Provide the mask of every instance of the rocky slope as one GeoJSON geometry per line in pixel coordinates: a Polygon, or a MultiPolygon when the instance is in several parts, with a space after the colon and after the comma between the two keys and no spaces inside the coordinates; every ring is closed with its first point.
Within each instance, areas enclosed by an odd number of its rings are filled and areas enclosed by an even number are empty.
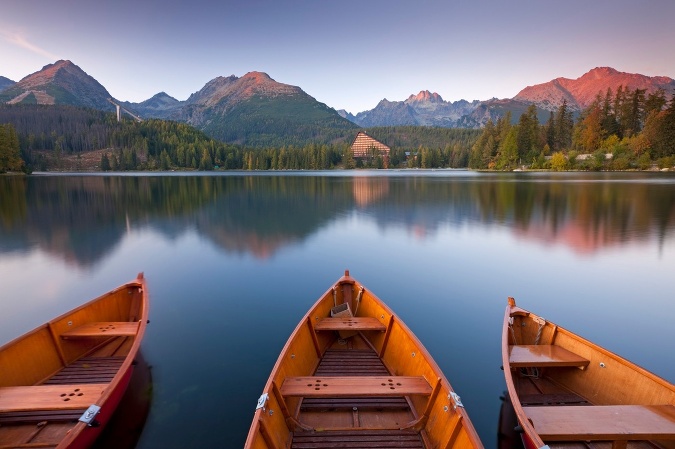
{"type": "Polygon", "coordinates": [[[342,116],[363,127],[406,125],[456,127],[459,120],[464,116],[472,112],[479,101],[470,102],[463,100],[452,102],[445,102],[438,93],[432,93],[427,90],[415,95],[411,95],[405,101],[389,101],[385,98],[372,110],[361,112],[355,115],[340,111],[342,116]]]}
{"type": "Polygon", "coordinates": [[[12,104],[23,103],[36,104],[63,104],[111,111],[115,109],[107,100],[111,97],[107,90],[96,80],[70,61],[61,60],[44,67],[39,71],[27,76],[18,82],[8,87],[0,92],[0,102],[12,104]]]}
{"type": "Polygon", "coordinates": [[[664,89],[667,98],[671,98],[675,93],[675,80],[664,76],[651,77],[639,74],[621,72],[609,67],[599,67],[591,70],[577,79],[557,78],[546,83],[526,87],[516,95],[513,99],[534,104],[543,109],[556,110],[565,99],[571,110],[580,111],[588,107],[595,99],[598,93],[604,96],[608,88],[615,94],[620,85],[631,90],[642,89],[646,90],[647,94],[654,92],[658,89],[664,89]]]}
{"type": "Polygon", "coordinates": [[[200,90],[192,95],[178,108],[167,117],[171,119],[186,122],[215,138],[225,141],[259,146],[287,144],[300,145],[309,140],[328,142],[343,135],[343,131],[357,128],[354,124],[340,116],[335,110],[316,100],[298,87],[277,82],[263,72],[251,72],[239,78],[233,75],[228,77],[218,77],[210,81],[200,90]]]}

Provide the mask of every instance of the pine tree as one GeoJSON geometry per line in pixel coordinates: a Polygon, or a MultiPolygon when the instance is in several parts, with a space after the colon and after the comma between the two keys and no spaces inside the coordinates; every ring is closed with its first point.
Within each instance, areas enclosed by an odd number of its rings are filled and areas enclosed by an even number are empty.
{"type": "Polygon", "coordinates": [[[546,125],[546,143],[551,149],[555,148],[555,142],[556,144],[555,136],[556,138],[555,131],[555,124],[554,113],[552,110],[550,113],[549,119],[546,125]]]}
{"type": "Polygon", "coordinates": [[[560,151],[570,148],[572,141],[572,131],[574,124],[571,111],[569,110],[566,99],[564,99],[562,104],[558,109],[555,119],[555,145],[552,147],[554,151],[560,151]]]}
{"type": "Polygon", "coordinates": [[[110,171],[111,169],[110,160],[109,162],[108,154],[104,153],[101,158],[100,167],[101,171],[110,171]]]}
{"type": "Polygon", "coordinates": [[[20,151],[20,146],[18,136],[14,127],[12,124],[8,124],[4,125],[0,124],[0,173],[8,171],[21,171],[24,166],[24,162],[21,158],[20,151]]]}

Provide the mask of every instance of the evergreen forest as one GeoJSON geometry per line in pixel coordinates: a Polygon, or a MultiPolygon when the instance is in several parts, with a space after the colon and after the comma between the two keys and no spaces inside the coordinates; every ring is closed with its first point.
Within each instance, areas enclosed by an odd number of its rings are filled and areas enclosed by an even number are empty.
{"type": "MultiPolygon", "coordinates": [[[[392,150],[388,162],[377,154],[367,160],[354,160],[349,149],[358,130],[348,130],[336,136],[330,144],[307,141],[302,145],[259,146],[253,147],[219,141],[185,123],[154,119],[137,122],[126,118],[119,122],[114,114],[69,106],[23,105],[2,105],[0,109],[0,121],[15,137],[13,147],[27,171],[65,170],[64,160],[68,158],[85,158],[93,152],[99,153],[95,166],[102,171],[155,170],[286,170],[316,170],[338,168],[376,168],[412,166],[426,168],[449,167],[465,167],[471,147],[480,134],[478,130],[416,127],[407,126],[366,129],[369,135],[388,144],[392,150]]],[[[4,164],[5,170],[16,171],[16,167],[4,164]]],[[[81,165],[86,170],[87,163],[81,165]]]]}
{"type": "Polygon", "coordinates": [[[534,105],[521,115],[516,124],[511,124],[511,117],[508,113],[495,122],[489,121],[471,149],[468,166],[475,169],[514,170],[518,168],[564,170],[615,170],[669,168],[675,167],[675,97],[668,102],[662,90],[647,94],[645,90],[639,89],[632,90],[619,86],[615,93],[609,88],[604,94],[599,93],[592,104],[575,118],[564,101],[545,123],[539,123],[534,105]]]}
{"type": "Polygon", "coordinates": [[[675,98],[667,100],[663,90],[648,94],[644,90],[619,87],[614,93],[611,89],[598,95],[589,108],[575,115],[564,101],[544,124],[539,121],[536,108],[533,104],[515,122],[509,112],[495,122],[489,121],[481,130],[408,126],[376,127],[362,130],[392,148],[387,161],[374,150],[369,158],[355,160],[349,148],[358,130],[336,131],[329,143],[313,141],[309,138],[294,145],[277,142],[254,147],[217,140],[185,123],[154,119],[137,122],[124,117],[119,123],[114,114],[96,110],[59,105],[0,105],[0,172],[70,170],[65,160],[77,160],[77,169],[109,171],[146,170],[319,170],[338,168],[463,168],[499,170],[530,169],[576,170],[614,170],[668,168],[675,166],[675,98]]]}

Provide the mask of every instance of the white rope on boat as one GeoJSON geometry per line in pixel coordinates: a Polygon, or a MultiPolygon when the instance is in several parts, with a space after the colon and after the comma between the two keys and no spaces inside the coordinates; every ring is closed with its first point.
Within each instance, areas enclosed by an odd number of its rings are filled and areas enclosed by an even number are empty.
{"type": "Polygon", "coordinates": [[[361,286],[359,292],[357,296],[356,302],[356,306],[353,315],[356,316],[360,303],[364,288],[365,287],[361,286]]]}

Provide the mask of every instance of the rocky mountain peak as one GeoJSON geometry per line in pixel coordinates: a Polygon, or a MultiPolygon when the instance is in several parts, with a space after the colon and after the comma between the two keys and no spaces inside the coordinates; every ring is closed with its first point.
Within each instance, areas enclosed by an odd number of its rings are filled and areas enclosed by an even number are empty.
{"type": "Polygon", "coordinates": [[[513,99],[536,104],[540,108],[552,111],[556,110],[565,100],[570,108],[575,111],[580,111],[590,106],[598,94],[604,95],[609,88],[615,93],[620,85],[631,90],[640,89],[644,90],[648,94],[660,89],[664,90],[668,99],[675,94],[675,80],[667,77],[650,77],[645,75],[622,72],[610,67],[596,67],[577,79],[557,78],[549,82],[527,87],[519,92],[513,99]]]}
{"type": "Polygon", "coordinates": [[[9,103],[35,102],[39,104],[66,104],[108,110],[114,108],[107,101],[111,96],[105,88],[95,79],[69,60],[59,60],[52,64],[46,65],[39,71],[25,77],[18,82],[3,90],[1,101],[9,103]]]}
{"type": "Polygon", "coordinates": [[[407,103],[418,102],[427,102],[440,103],[444,101],[440,95],[436,92],[432,93],[427,90],[423,90],[425,91],[421,91],[416,95],[410,95],[406,101],[407,103]]]}

